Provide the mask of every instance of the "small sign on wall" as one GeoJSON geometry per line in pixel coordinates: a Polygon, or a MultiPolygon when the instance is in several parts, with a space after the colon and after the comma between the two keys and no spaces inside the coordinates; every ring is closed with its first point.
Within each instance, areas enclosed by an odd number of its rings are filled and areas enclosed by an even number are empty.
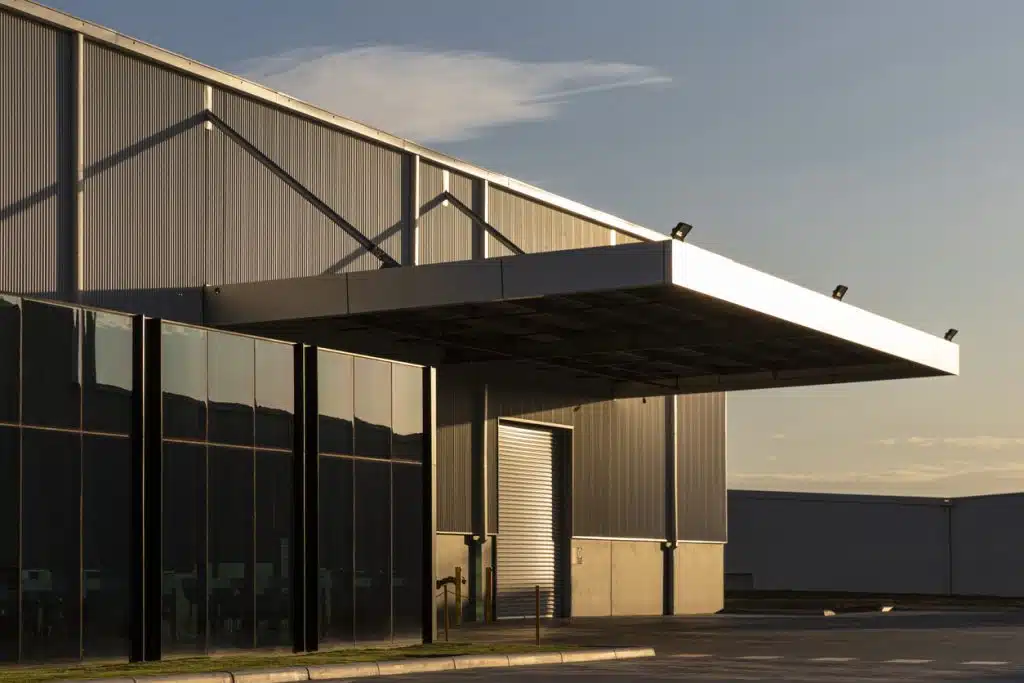
{"type": "Polygon", "coordinates": [[[578,545],[575,549],[575,564],[579,565],[583,565],[583,548],[578,545]]]}

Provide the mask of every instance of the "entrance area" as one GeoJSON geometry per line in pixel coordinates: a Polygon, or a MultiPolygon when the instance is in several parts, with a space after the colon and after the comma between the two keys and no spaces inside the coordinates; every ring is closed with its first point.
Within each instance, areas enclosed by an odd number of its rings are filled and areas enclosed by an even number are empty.
{"type": "Polygon", "coordinates": [[[500,619],[533,617],[536,612],[536,587],[540,586],[540,613],[543,618],[562,614],[563,584],[561,567],[565,541],[563,478],[564,429],[503,420],[499,424],[498,457],[498,522],[499,530],[496,546],[496,616],[500,619]]]}

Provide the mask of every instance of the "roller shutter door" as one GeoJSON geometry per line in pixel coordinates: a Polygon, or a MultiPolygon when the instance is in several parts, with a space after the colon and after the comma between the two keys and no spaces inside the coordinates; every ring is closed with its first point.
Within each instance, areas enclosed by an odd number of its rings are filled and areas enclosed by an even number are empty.
{"type": "Polygon", "coordinates": [[[557,596],[556,588],[556,528],[554,511],[560,504],[553,476],[554,440],[551,430],[500,423],[498,463],[499,499],[498,511],[499,533],[496,546],[497,560],[496,585],[496,615],[500,618],[531,617],[535,612],[535,586],[540,586],[542,616],[555,616],[557,596]]]}

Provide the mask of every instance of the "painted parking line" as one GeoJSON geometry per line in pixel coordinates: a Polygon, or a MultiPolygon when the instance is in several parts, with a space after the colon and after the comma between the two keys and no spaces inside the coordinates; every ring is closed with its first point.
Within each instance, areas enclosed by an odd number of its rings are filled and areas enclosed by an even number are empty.
{"type": "Polygon", "coordinates": [[[843,663],[855,661],[857,660],[857,658],[851,657],[819,657],[808,660],[812,662],[825,663],[843,663]]]}
{"type": "Polygon", "coordinates": [[[890,659],[883,662],[885,664],[926,664],[934,662],[936,660],[928,659],[890,659]]]}
{"type": "Polygon", "coordinates": [[[965,666],[1006,666],[1011,663],[1007,661],[998,661],[974,660],[961,663],[965,666]]]}
{"type": "Polygon", "coordinates": [[[710,654],[696,654],[686,653],[684,654],[674,654],[669,656],[673,658],[694,659],[709,658],[713,656],[710,654]]]}
{"type": "Polygon", "coordinates": [[[745,661],[775,661],[783,659],[783,656],[765,655],[749,655],[736,658],[745,661]]]}

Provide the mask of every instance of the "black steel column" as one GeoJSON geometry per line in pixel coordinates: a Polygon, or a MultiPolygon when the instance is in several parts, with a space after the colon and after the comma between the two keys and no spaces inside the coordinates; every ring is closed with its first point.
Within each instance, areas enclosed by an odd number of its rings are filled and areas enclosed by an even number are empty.
{"type": "Polygon", "coordinates": [[[471,613],[475,621],[483,622],[485,615],[484,585],[486,580],[484,551],[487,539],[489,509],[488,482],[488,469],[490,465],[487,436],[488,400],[488,385],[480,384],[473,387],[473,402],[471,431],[472,503],[472,534],[466,539],[469,550],[469,599],[471,613]]]}
{"type": "Polygon", "coordinates": [[[145,534],[144,530],[145,498],[145,387],[145,320],[143,316],[133,316],[132,323],[133,342],[132,347],[132,403],[131,426],[131,499],[129,553],[129,619],[130,661],[135,662],[145,661],[145,534]]]}
{"type": "Polygon", "coordinates": [[[304,370],[304,459],[305,575],[305,599],[304,603],[305,647],[306,651],[317,651],[319,646],[319,534],[318,530],[319,510],[319,439],[318,434],[319,418],[318,395],[318,347],[308,345],[305,349],[304,370]]]}
{"type": "Polygon", "coordinates": [[[424,368],[423,381],[423,405],[424,409],[423,432],[424,457],[423,461],[422,538],[423,545],[421,574],[422,596],[422,637],[425,644],[436,642],[437,620],[435,598],[436,533],[437,529],[436,512],[436,400],[437,378],[435,368],[424,368]]]}
{"type": "Polygon", "coordinates": [[[305,500],[306,404],[305,350],[303,344],[295,344],[293,347],[294,357],[293,367],[294,375],[293,458],[293,524],[290,554],[291,558],[292,641],[294,652],[302,652],[306,650],[306,530],[305,500]]]}
{"type": "Polygon", "coordinates": [[[665,400],[666,444],[665,465],[665,527],[666,541],[663,545],[664,571],[663,580],[663,614],[668,616],[675,614],[675,596],[676,592],[675,579],[676,573],[675,569],[678,540],[678,484],[677,480],[678,460],[678,431],[677,396],[667,396],[665,400]]]}
{"type": "Polygon", "coordinates": [[[161,634],[162,606],[162,420],[162,320],[149,319],[144,322],[143,416],[141,476],[143,481],[142,519],[143,575],[142,586],[143,596],[142,615],[144,632],[144,659],[148,661],[160,660],[162,652],[161,634]]]}

